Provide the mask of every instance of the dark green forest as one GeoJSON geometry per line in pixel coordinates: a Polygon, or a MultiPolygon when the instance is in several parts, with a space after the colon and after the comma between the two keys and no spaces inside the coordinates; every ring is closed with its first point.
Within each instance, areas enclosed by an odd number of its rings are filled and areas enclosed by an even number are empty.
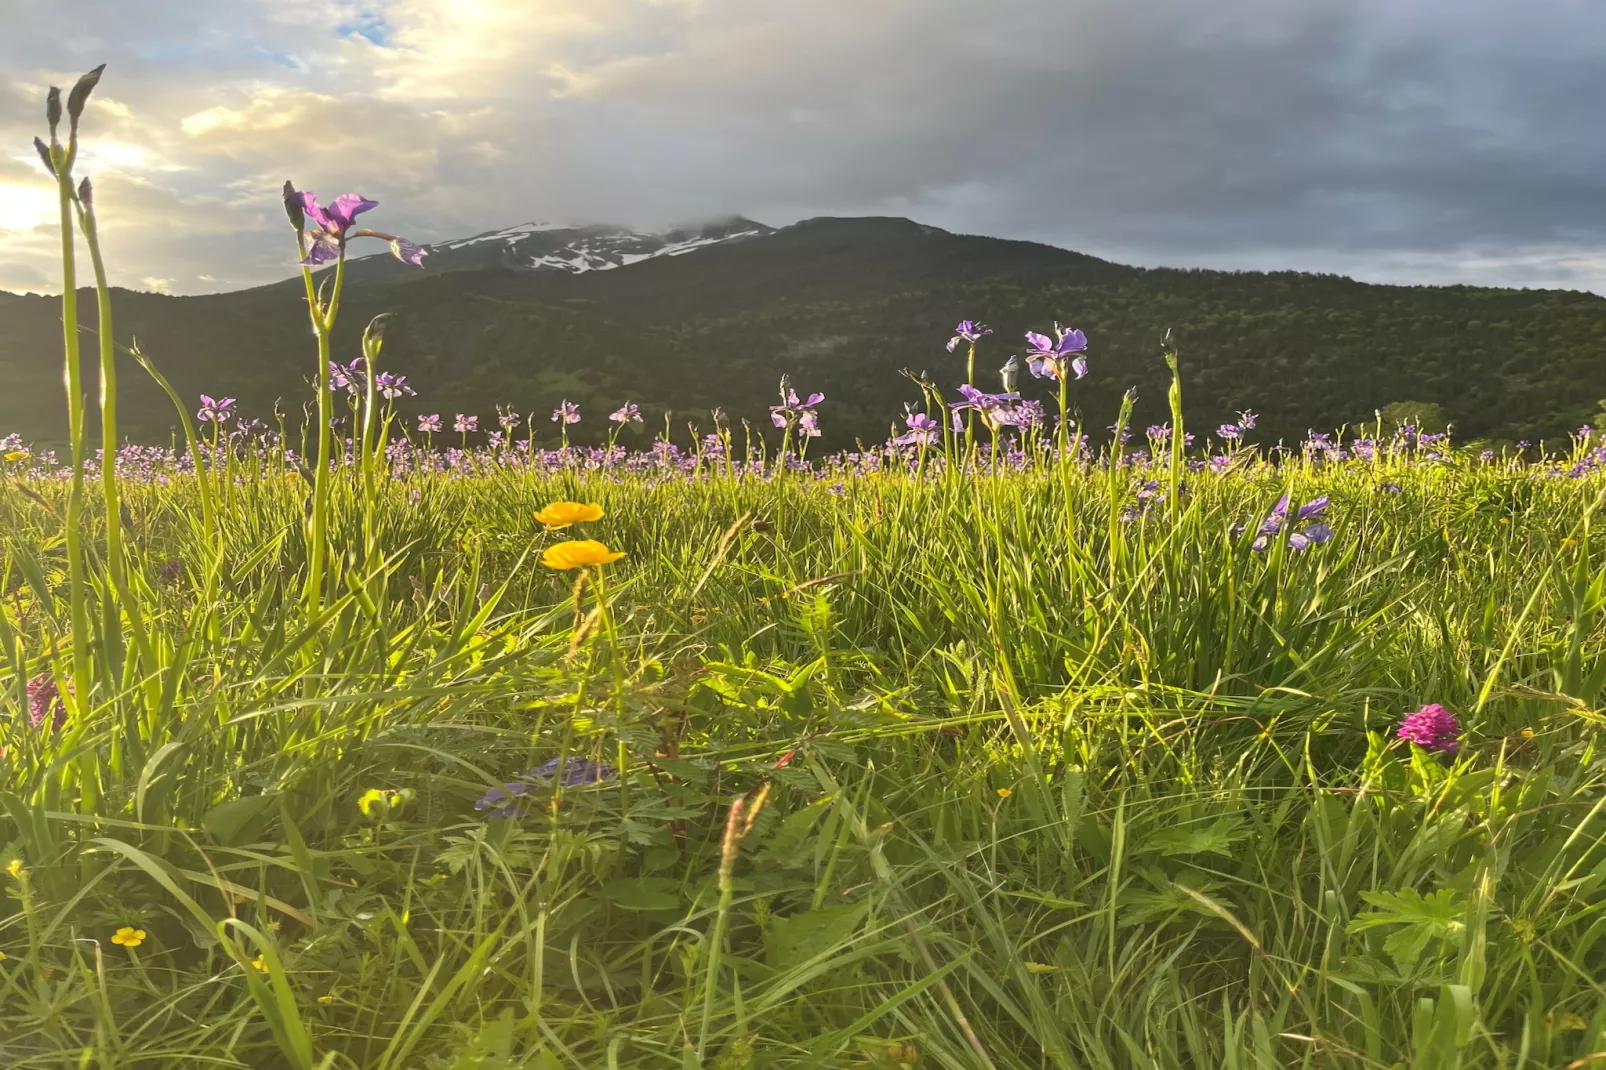
{"type": "MultiPolygon", "coordinates": [[[[958,235],[899,219],[819,219],[784,228],[767,237],[582,275],[484,268],[416,273],[356,269],[344,300],[336,359],[354,359],[362,326],[374,315],[391,312],[382,363],[420,391],[403,412],[478,413],[489,427],[498,402],[537,414],[537,436],[557,438],[547,414],[562,399],[579,402],[585,417],[571,438],[594,441],[607,433],[606,411],[635,400],[658,428],[666,410],[681,442],[687,421],[707,426],[713,405],[762,425],[780,374],[828,396],[821,412],[827,448],[883,438],[891,420],[918,392],[899,370],[925,371],[947,391],[964,379],[964,354],[944,350],[954,322],[968,316],[996,329],[980,346],[978,386],[996,388],[996,368],[1020,349],[1022,332],[1060,322],[1088,333],[1091,373],[1072,395],[1092,426],[1108,424],[1125,389],[1137,387],[1139,424],[1164,419],[1167,376],[1158,345],[1168,327],[1181,348],[1190,425],[1206,429],[1247,407],[1262,414],[1256,441],[1267,442],[1363,420],[1392,402],[1440,405],[1462,439],[1556,439],[1593,418],[1606,391],[1606,299],[1582,292],[1367,285],[1340,276],[1133,268],[1038,244],[958,235]]],[[[316,358],[299,279],[246,291],[192,298],[117,291],[114,302],[118,342],[139,344],[187,398],[205,393],[239,397],[244,415],[271,420],[276,405],[294,425],[309,396],[316,358]]],[[[0,294],[0,430],[47,443],[63,437],[59,300],[0,294]]],[[[170,403],[130,360],[123,371],[122,424],[135,441],[166,442],[177,426],[170,403]]],[[[1048,385],[1026,378],[1023,390],[1048,397],[1048,385]]],[[[95,328],[92,301],[83,309],[85,334],[95,328]]]]}

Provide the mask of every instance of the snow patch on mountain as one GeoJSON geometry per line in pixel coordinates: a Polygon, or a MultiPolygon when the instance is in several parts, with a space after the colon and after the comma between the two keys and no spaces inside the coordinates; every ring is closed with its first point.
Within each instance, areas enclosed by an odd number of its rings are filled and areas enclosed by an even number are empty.
{"type": "Polygon", "coordinates": [[[716,245],[759,238],[773,232],[772,228],[739,217],[663,231],[644,231],[601,225],[580,226],[547,222],[529,222],[460,239],[438,243],[430,250],[438,257],[431,266],[445,268],[449,261],[471,260],[484,263],[489,256],[498,266],[517,271],[556,270],[574,274],[613,269],[664,256],[679,256],[716,245]]]}

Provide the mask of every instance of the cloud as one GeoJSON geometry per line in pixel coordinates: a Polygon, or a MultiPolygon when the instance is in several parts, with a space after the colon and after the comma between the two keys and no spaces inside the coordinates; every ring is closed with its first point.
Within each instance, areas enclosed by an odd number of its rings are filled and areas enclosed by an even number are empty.
{"type": "Polygon", "coordinates": [[[775,224],[814,214],[903,213],[950,229],[1048,241],[1126,262],[1347,271],[1368,279],[1572,286],[1606,292],[1606,223],[1597,221],[1606,154],[1594,114],[1606,77],[1595,43],[1606,38],[1606,7],[1568,0],[1224,0],[1206,6],[1175,0],[707,0],[236,0],[181,6],[157,0],[81,0],[65,9],[36,0],[0,0],[0,213],[0,287],[37,286],[49,276],[53,195],[27,144],[42,126],[42,90],[104,60],[111,64],[87,119],[84,167],[98,181],[114,271],[120,281],[168,280],[176,293],[228,288],[282,276],[293,259],[276,192],[285,177],[328,195],[355,188],[383,202],[375,223],[427,241],[537,218],[665,223],[739,211],[775,224]]]}

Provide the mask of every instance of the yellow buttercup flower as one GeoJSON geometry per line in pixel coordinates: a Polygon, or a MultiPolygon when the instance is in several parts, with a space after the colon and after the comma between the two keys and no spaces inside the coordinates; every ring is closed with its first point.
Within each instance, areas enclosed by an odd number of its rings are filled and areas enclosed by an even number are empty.
{"type": "Polygon", "coordinates": [[[600,520],[605,513],[599,503],[581,503],[569,501],[557,501],[549,504],[533,515],[549,530],[561,529],[575,524],[600,520]]]}
{"type": "Polygon", "coordinates": [[[555,544],[545,549],[541,559],[543,566],[557,570],[568,570],[580,567],[598,566],[616,561],[626,555],[622,552],[610,551],[606,545],[596,540],[571,540],[555,544]]]}
{"type": "Polygon", "coordinates": [[[1009,798],[1012,794],[1012,789],[1005,787],[996,789],[996,793],[1000,798],[1005,799],[1009,798]]]}
{"type": "Polygon", "coordinates": [[[16,462],[26,460],[29,456],[28,451],[17,450],[7,452],[4,456],[5,460],[11,462],[16,462]]]}
{"type": "Polygon", "coordinates": [[[336,998],[333,993],[326,994],[316,997],[316,1002],[325,1005],[332,1004],[336,998]]]}
{"type": "Polygon", "coordinates": [[[0,961],[5,961],[9,956],[4,952],[0,950],[0,961]]]}
{"type": "Polygon", "coordinates": [[[259,972],[267,973],[269,968],[261,955],[250,961],[250,965],[259,972]]]}
{"type": "Polygon", "coordinates": [[[145,940],[147,933],[143,930],[125,926],[116,931],[111,939],[112,944],[124,946],[130,949],[136,948],[145,940]]]}
{"type": "Polygon", "coordinates": [[[23,872],[23,864],[21,858],[15,858],[6,865],[6,872],[14,879],[21,879],[23,872]]]}

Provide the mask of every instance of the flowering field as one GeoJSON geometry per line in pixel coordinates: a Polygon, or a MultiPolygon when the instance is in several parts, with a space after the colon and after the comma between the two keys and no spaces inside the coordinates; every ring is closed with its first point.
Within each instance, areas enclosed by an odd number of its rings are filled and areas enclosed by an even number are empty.
{"type": "MultiPolygon", "coordinates": [[[[638,445],[635,405],[601,419],[554,399],[551,415],[396,417],[406,378],[383,367],[381,326],[338,360],[329,343],[354,216],[372,202],[286,190],[301,259],[315,336],[316,416],[303,431],[255,423],[228,398],[174,398],[180,449],[128,447],[116,439],[117,332],[99,303],[102,454],[89,442],[78,333],[64,340],[72,441],[56,452],[4,442],[0,834],[0,1049],[7,1067],[569,1068],[660,1067],[1588,1067],[1606,1057],[1606,758],[1599,747],[1606,692],[1606,550],[1594,530],[1606,453],[1586,428],[1564,453],[1479,451],[1403,426],[1319,436],[1290,449],[1255,441],[1254,415],[1191,435],[1184,424],[1185,363],[1170,349],[1172,422],[1129,429],[1129,410],[1078,416],[1074,388],[1098,348],[1075,329],[1029,335],[994,392],[986,328],[962,322],[939,374],[911,377],[911,408],[887,444],[821,458],[808,453],[831,402],[783,383],[774,408],[638,445]]],[[[72,134],[40,147],[101,282],[91,191],[70,178],[77,123],[93,75],[67,98],[72,134]]],[[[424,250],[369,231],[415,264],[424,250]]],[[[69,273],[64,320],[79,320],[69,273]]]]}

